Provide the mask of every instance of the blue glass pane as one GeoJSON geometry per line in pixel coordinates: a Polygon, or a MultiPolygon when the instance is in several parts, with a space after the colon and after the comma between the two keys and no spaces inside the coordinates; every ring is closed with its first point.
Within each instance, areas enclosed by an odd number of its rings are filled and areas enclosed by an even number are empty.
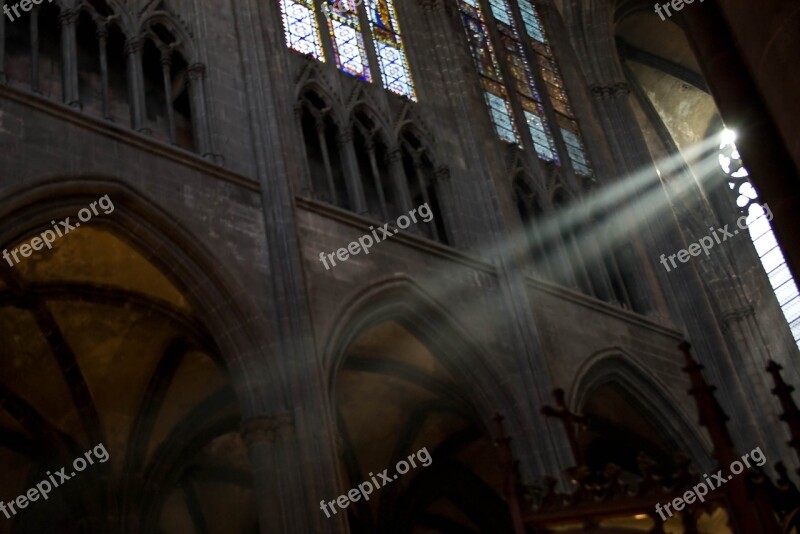
{"type": "Polygon", "coordinates": [[[555,160],[555,155],[553,150],[550,146],[551,142],[545,128],[542,118],[526,110],[525,113],[525,118],[535,145],[535,149],[540,158],[550,161],[555,160]]]}
{"type": "Polygon", "coordinates": [[[415,100],[415,94],[407,57],[404,50],[394,6],[392,0],[368,0],[367,9],[369,17],[384,86],[391,91],[415,100]]]}
{"type": "Polygon", "coordinates": [[[342,71],[367,81],[371,80],[368,62],[362,36],[358,27],[343,22],[338,15],[332,13],[330,19],[331,32],[337,64],[342,71]]]}
{"type": "Polygon", "coordinates": [[[562,127],[561,132],[566,145],[571,162],[576,173],[586,176],[591,175],[591,172],[584,148],[581,141],[575,133],[562,127]]]}
{"type": "Polygon", "coordinates": [[[510,14],[510,9],[505,0],[489,0],[490,7],[492,11],[494,17],[498,20],[508,25],[513,26],[513,23],[510,14]]]}
{"type": "Polygon", "coordinates": [[[500,138],[508,142],[519,143],[512,120],[512,115],[508,101],[500,97],[489,92],[485,92],[485,94],[489,107],[495,128],[500,138]]]}
{"type": "Polygon", "coordinates": [[[308,54],[320,61],[324,61],[324,56],[322,50],[319,30],[314,12],[314,6],[311,0],[305,1],[281,0],[280,7],[281,7],[286,44],[290,48],[304,54],[308,54]]]}

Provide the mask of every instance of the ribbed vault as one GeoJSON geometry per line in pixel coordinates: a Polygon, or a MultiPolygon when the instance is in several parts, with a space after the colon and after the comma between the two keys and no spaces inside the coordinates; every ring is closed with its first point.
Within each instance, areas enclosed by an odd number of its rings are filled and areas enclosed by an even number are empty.
{"type": "MultiPolygon", "coordinates": [[[[104,226],[86,225],[55,241],[53,250],[42,249],[12,268],[4,261],[0,269],[0,468],[3,473],[0,496],[6,503],[65,465],[70,474],[73,459],[102,442],[110,460],[91,466],[51,492],[50,499],[33,502],[10,520],[0,519],[0,532],[255,532],[257,527],[250,466],[238,429],[241,419],[233,389],[214,342],[184,293],[139,251],[104,226]]],[[[23,242],[5,244],[11,250],[23,242]]]]}

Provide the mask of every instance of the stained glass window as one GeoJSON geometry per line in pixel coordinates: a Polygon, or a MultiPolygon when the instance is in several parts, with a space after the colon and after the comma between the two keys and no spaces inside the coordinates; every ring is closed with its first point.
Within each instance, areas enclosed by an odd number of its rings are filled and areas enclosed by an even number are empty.
{"type": "Polygon", "coordinates": [[[324,61],[318,24],[315,15],[313,0],[280,0],[286,43],[288,47],[301,53],[310,55],[320,61],[324,61]]]}
{"type": "Polygon", "coordinates": [[[526,32],[521,36],[509,0],[486,0],[499,41],[493,42],[481,9],[481,0],[458,0],[471,51],[478,71],[481,76],[492,120],[499,137],[504,140],[521,144],[517,127],[527,127],[533,141],[535,151],[539,158],[559,164],[561,160],[554,138],[531,65],[540,69],[547,96],[556,114],[558,129],[565,144],[567,156],[577,174],[587,176],[593,173],[559,72],[538,14],[531,0],[518,0],[522,23],[526,32]],[[514,118],[509,96],[516,97],[522,108],[521,122],[514,118]],[[510,78],[506,86],[498,59],[504,63],[510,78]],[[492,45],[497,46],[497,56],[492,45]],[[532,58],[529,54],[530,49],[534,52],[532,58]]]}
{"type": "Polygon", "coordinates": [[[751,239],[776,297],[796,343],[800,349],[800,293],[776,239],[770,223],[773,214],[767,215],[763,207],[758,202],[758,194],[750,182],[748,171],[743,165],[735,143],[735,133],[727,129],[723,133],[720,146],[719,162],[722,169],[729,177],[729,187],[737,194],[736,204],[747,216],[746,221],[751,239]]]}
{"type": "Polygon", "coordinates": [[[326,11],[336,62],[340,70],[366,81],[371,81],[371,77],[362,33],[358,15],[356,0],[326,0],[328,4],[326,11]]]}
{"type": "Polygon", "coordinates": [[[538,12],[531,0],[518,0],[519,7],[526,33],[530,40],[530,44],[535,53],[548,96],[556,114],[561,134],[566,146],[569,158],[573,168],[578,175],[590,176],[592,172],[579,128],[569,102],[569,98],[564,89],[564,85],[538,12]]]}
{"type": "Polygon", "coordinates": [[[382,76],[383,83],[386,89],[415,100],[415,94],[407,59],[403,46],[397,19],[392,0],[367,0],[368,13],[382,76]]]}
{"type": "MultiPolygon", "coordinates": [[[[368,82],[372,81],[365,39],[372,38],[377,59],[377,65],[384,87],[394,93],[416,100],[414,87],[407,57],[404,48],[393,0],[323,0],[322,12],[326,19],[336,64],[341,71],[368,82]],[[366,10],[370,28],[369,34],[363,33],[359,11],[362,7],[366,10]]],[[[278,0],[282,11],[286,42],[288,47],[321,61],[325,61],[324,53],[313,0],[278,0]]]]}
{"type": "Polygon", "coordinates": [[[505,141],[519,144],[519,139],[507,91],[494,50],[478,0],[459,0],[459,5],[465,30],[476,67],[482,78],[482,85],[492,121],[498,136],[505,141]]]}
{"type": "Polygon", "coordinates": [[[489,0],[489,4],[496,23],[506,61],[514,79],[514,86],[517,92],[524,110],[524,118],[534,142],[534,147],[538,156],[547,161],[558,161],[557,153],[544,112],[524,46],[520,39],[510,8],[506,0],[489,0]]]}

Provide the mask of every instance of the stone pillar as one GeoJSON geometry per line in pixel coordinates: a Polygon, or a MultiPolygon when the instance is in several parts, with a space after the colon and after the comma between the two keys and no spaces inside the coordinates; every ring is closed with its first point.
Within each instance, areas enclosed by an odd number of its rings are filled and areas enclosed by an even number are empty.
{"type": "Polygon", "coordinates": [[[64,101],[68,106],[80,107],[79,81],[78,78],[78,63],[76,39],[76,29],[79,11],[74,9],[66,9],[59,15],[59,20],[61,27],[62,57],[63,69],[63,89],[64,101]]]}
{"type": "Polygon", "coordinates": [[[39,93],[39,46],[38,17],[39,9],[38,7],[31,12],[29,20],[30,42],[31,56],[30,54],[31,61],[30,65],[31,71],[31,90],[35,93],[39,93]]]}
{"type": "Polygon", "coordinates": [[[0,17],[0,83],[6,83],[7,79],[5,72],[5,36],[6,32],[5,23],[5,16],[0,17]]]}
{"type": "Polygon", "coordinates": [[[247,448],[254,478],[255,494],[261,532],[290,532],[282,509],[290,503],[283,503],[284,498],[300,495],[303,491],[292,488],[293,485],[304,483],[303,476],[288,476],[280,471],[287,465],[296,465],[295,461],[287,462],[287,449],[292,448],[290,443],[294,434],[294,423],[290,414],[283,413],[272,417],[257,417],[244,420],[241,425],[240,432],[247,448]]]}
{"type": "Polygon", "coordinates": [[[414,208],[407,183],[407,179],[402,161],[402,151],[398,148],[389,149],[386,159],[392,185],[398,209],[402,213],[407,213],[414,208]]]}
{"type": "Polygon", "coordinates": [[[101,103],[102,115],[106,120],[111,118],[109,102],[109,79],[108,72],[107,49],[107,44],[108,30],[104,23],[98,27],[96,34],[98,39],[100,60],[101,80],[101,103]]]}
{"type": "Polygon", "coordinates": [[[164,88],[165,107],[167,115],[167,135],[171,144],[176,144],[175,122],[174,111],[172,103],[171,62],[170,54],[168,49],[165,48],[160,50],[161,56],[162,77],[164,88]]]}
{"type": "MultiPolygon", "coordinates": [[[[595,84],[591,86],[592,95],[598,99],[598,109],[608,131],[618,133],[608,137],[613,152],[626,155],[619,160],[629,173],[646,165],[653,165],[641,134],[626,134],[630,129],[639,128],[627,102],[631,91],[626,80],[606,85],[595,84]]],[[[658,311],[650,293],[650,287],[659,287],[655,278],[649,284],[641,263],[646,255],[639,242],[635,241],[621,245],[618,250],[618,266],[624,276],[635,311],[644,314],[653,314],[658,311]]],[[[644,209],[637,195],[627,201],[627,206],[631,207],[634,213],[624,208],[626,227],[634,229],[646,226],[637,221],[647,221],[650,214],[644,213],[644,209]]]]}
{"type": "Polygon", "coordinates": [[[362,214],[366,214],[366,203],[360,181],[361,177],[353,140],[354,138],[352,127],[348,127],[340,132],[337,140],[340,147],[344,169],[346,185],[351,209],[357,213],[362,214]]]}
{"type": "Polygon", "coordinates": [[[209,138],[209,128],[208,117],[204,87],[206,68],[203,64],[195,63],[188,67],[187,74],[189,89],[189,95],[191,103],[192,124],[194,140],[195,150],[205,158],[212,159],[213,155],[211,150],[209,138]]]}
{"type": "Polygon", "coordinates": [[[137,37],[126,40],[125,49],[125,53],[127,58],[128,78],[128,96],[130,104],[131,120],[131,128],[140,132],[150,133],[148,129],[143,129],[143,125],[145,110],[145,99],[144,84],[142,64],[142,52],[144,43],[141,38],[137,37]]]}

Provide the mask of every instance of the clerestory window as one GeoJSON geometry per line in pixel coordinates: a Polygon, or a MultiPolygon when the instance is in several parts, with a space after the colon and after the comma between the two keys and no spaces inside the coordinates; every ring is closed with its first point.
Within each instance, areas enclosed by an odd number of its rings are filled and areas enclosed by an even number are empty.
{"type": "Polygon", "coordinates": [[[759,204],[757,191],[750,182],[748,170],[744,166],[735,143],[735,133],[725,128],[720,145],[719,163],[722,169],[728,176],[728,184],[735,194],[737,206],[747,217],[747,224],[751,239],[786,320],[789,325],[796,344],[800,349],[800,295],[797,284],[792,276],[763,207],[759,204]]]}
{"type": "Polygon", "coordinates": [[[373,82],[373,76],[367,42],[371,43],[376,57],[372,67],[379,71],[378,76],[384,88],[396,94],[415,100],[416,96],[407,57],[404,48],[393,0],[323,0],[321,4],[327,25],[327,33],[320,30],[316,13],[316,6],[313,0],[279,0],[282,12],[286,43],[288,47],[322,62],[326,60],[322,38],[330,39],[336,65],[343,72],[367,82],[373,82]]]}
{"type": "Polygon", "coordinates": [[[592,171],[577,122],[571,107],[556,61],[536,7],[531,0],[516,0],[516,11],[509,0],[458,0],[459,6],[473,59],[480,78],[491,120],[499,139],[524,147],[530,143],[540,159],[559,164],[566,158],[577,175],[592,176],[592,171]],[[554,139],[560,135],[566,153],[561,153],[554,139]],[[552,109],[552,119],[555,123],[555,130],[544,108],[549,105],[552,109]],[[521,131],[528,131],[531,141],[526,141],[521,131]]]}

